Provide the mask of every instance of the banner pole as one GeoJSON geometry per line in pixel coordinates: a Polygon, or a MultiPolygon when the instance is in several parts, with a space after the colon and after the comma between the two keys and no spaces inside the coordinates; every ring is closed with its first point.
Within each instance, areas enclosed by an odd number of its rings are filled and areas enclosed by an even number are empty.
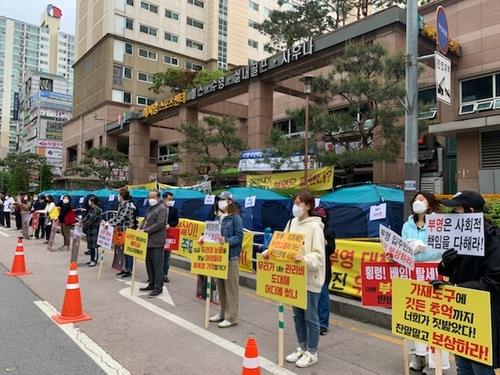
{"type": "Polygon", "coordinates": [[[97,247],[96,250],[98,252],[97,257],[99,260],[99,254],[100,256],[100,260],[98,274],[98,280],[102,279],[101,278],[101,275],[103,266],[104,258],[105,249],[104,248],[100,251],[99,251],[99,247],[97,247]],[[100,252],[100,255],[99,253],[100,252]]]}
{"type": "Polygon", "coordinates": [[[132,260],[132,270],[131,287],[131,296],[134,296],[135,280],[136,266],[135,261],[135,257],[133,257],[132,260]]]}
{"type": "Polygon", "coordinates": [[[410,375],[409,362],[409,356],[408,341],[409,340],[405,339],[403,341],[403,353],[404,367],[405,375],[410,375]]]}
{"type": "Polygon", "coordinates": [[[205,315],[205,328],[208,329],[209,325],[209,316],[210,308],[211,288],[211,283],[212,278],[209,276],[207,277],[206,292],[206,296],[205,315]]]}
{"type": "Polygon", "coordinates": [[[435,363],[435,375],[441,375],[443,374],[442,363],[442,354],[440,349],[438,348],[431,348],[434,353],[435,363]]]}
{"type": "Polygon", "coordinates": [[[278,363],[280,367],[284,367],[284,328],[285,324],[284,319],[284,305],[280,303],[278,307],[278,363]]]}

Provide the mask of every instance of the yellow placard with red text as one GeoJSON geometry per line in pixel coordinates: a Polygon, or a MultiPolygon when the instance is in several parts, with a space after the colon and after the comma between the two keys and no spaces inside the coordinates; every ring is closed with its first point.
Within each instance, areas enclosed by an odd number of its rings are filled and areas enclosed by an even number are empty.
{"type": "Polygon", "coordinates": [[[197,242],[203,234],[205,230],[205,224],[204,222],[181,218],[179,221],[178,228],[180,229],[179,244],[179,249],[177,254],[191,259],[195,251],[199,251],[202,245],[197,242]]]}
{"type": "Polygon", "coordinates": [[[490,292],[447,285],[440,288],[435,288],[427,282],[397,278],[392,280],[392,333],[398,336],[421,342],[433,347],[445,350],[465,358],[491,366],[493,357],[492,346],[490,292]]]}
{"type": "Polygon", "coordinates": [[[254,234],[249,232],[244,232],[244,234],[242,246],[242,250],[240,256],[240,260],[239,267],[240,271],[248,272],[253,273],[253,262],[252,258],[253,254],[253,250],[254,234]]]}
{"type": "Polygon", "coordinates": [[[227,279],[228,272],[229,252],[229,245],[226,243],[209,243],[207,242],[195,249],[191,258],[191,272],[196,274],[223,279],[227,279]]]}
{"type": "Polygon", "coordinates": [[[287,232],[275,231],[273,234],[270,244],[269,243],[268,253],[270,257],[276,260],[294,260],[297,255],[301,254],[302,247],[304,240],[304,234],[300,233],[293,233],[287,232]]]}
{"type": "MultiPolygon", "coordinates": [[[[274,189],[288,189],[299,188],[303,186],[305,181],[304,171],[295,171],[291,172],[287,172],[259,175],[246,175],[247,186],[251,186],[274,189]]],[[[323,168],[309,170],[308,175],[307,182],[308,189],[312,191],[322,191],[329,190],[332,188],[334,176],[334,167],[325,167],[323,168]]]]}
{"type": "Polygon", "coordinates": [[[148,233],[138,230],[126,229],[125,235],[124,250],[124,254],[131,256],[139,260],[145,261],[147,251],[148,233]]]}

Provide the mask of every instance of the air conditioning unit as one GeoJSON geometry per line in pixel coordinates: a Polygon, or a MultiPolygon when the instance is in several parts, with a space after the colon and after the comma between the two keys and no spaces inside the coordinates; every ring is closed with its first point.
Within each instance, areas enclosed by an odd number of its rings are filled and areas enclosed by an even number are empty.
{"type": "Polygon", "coordinates": [[[421,180],[421,185],[420,189],[422,192],[426,192],[436,194],[443,194],[444,188],[444,181],[443,177],[422,177],[421,180]]]}

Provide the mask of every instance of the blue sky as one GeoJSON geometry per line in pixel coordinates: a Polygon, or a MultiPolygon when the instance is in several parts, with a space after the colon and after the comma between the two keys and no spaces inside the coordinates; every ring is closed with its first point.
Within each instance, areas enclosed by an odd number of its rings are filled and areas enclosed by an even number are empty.
{"type": "Polygon", "coordinates": [[[16,0],[0,0],[0,15],[37,25],[39,25],[42,13],[46,9],[48,4],[52,4],[58,7],[62,10],[61,31],[72,34],[75,34],[76,2],[76,0],[16,0]]]}

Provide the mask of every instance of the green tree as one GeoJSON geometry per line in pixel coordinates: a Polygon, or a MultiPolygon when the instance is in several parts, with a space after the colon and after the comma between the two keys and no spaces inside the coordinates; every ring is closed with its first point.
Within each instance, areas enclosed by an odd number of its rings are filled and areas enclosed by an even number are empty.
{"type": "Polygon", "coordinates": [[[175,93],[181,92],[200,85],[205,85],[217,79],[225,74],[225,72],[221,70],[210,71],[206,70],[197,71],[168,68],[165,72],[159,72],[154,75],[154,80],[149,90],[150,90],[157,94],[162,92],[166,88],[170,88],[171,91],[175,93]]]}
{"type": "Polygon", "coordinates": [[[77,172],[84,177],[93,176],[103,181],[112,181],[113,171],[129,166],[128,158],[126,155],[114,149],[106,147],[101,147],[99,148],[93,148],[86,152],[83,159],[76,168],[77,172]]]}
{"type": "Polygon", "coordinates": [[[53,171],[51,166],[45,162],[41,164],[40,169],[40,185],[39,190],[42,191],[48,190],[52,189],[53,185],[53,180],[54,176],[53,171]]]}
{"type": "Polygon", "coordinates": [[[184,136],[184,140],[180,145],[183,152],[191,157],[198,174],[209,174],[213,175],[218,183],[221,175],[226,168],[237,166],[240,152],[245,149],[246,145],[238,135],[238,130],[234,118],[228,117],[221,118],[212,116],[208,116],[203,119],[206,123],[206,127],[198,123],[186,123],[181,125],[179,130],[184,136]]]}
{"type": "Polygon", "coordinates": [[[33,186],[35,185],[39,188],[39,178],[41,169],[46,162],[45,158],[43,158],[33,153],[20,153],[16,154],[10,154],[4,159],[0,163],[6,169],[9,176],[8,181],[9,179],[8,192],[13,195],[23,192],[27,192],[33,190],[33,186]]]}

